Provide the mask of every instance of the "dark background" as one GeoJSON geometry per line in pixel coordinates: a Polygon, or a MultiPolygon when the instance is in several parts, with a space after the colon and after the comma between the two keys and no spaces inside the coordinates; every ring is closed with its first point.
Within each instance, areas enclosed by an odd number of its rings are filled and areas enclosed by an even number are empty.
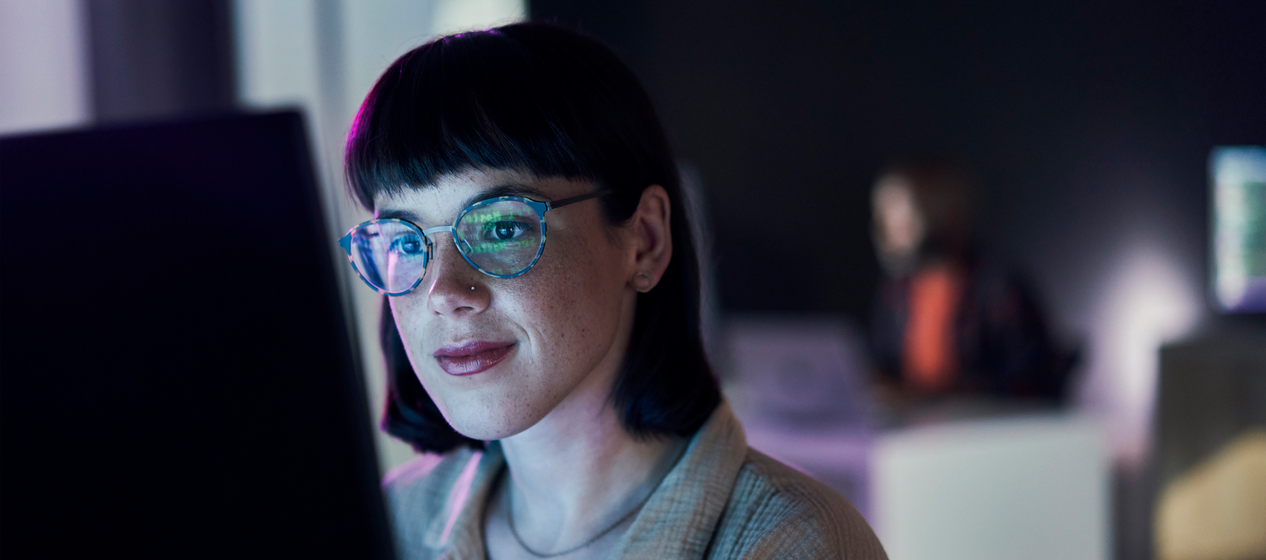
{"type": "MultiPolygon", "coordinates": [[[[1126,263],[1145,250],[1160,255],[1202,300],[1197,315],[1205,330],[1231,319],[1212,312],[1208,297],[1209,219],[1207,158],[1214,145],[1266,144],[1266,0],[1150,3],[889,2],[706,0],[528,0],[532,18],[579,27],[612,45],[644,80],[681,159],[698,169],[709,202],[720,304],[725,312],[841,313],[865,325],[879,271],[871,246],[869,192],[876,172],[889,159],[918,151],[954,154],[975,165],[986,189],[980,236],[991,250],[1025,270],[1043,298],[1056,329],[1094,355],[1098,324],[1120,309],[1098,310],[1126,263]]],[[[94,110],[99,122],[231,109],[234,105],[230,0],[94,0],[88,3],[94,110]]],[[[1150,558],[1150,485],[1145,474],[1114,479],[1114,538],[1117,558],[1150,558]]],[[[1265,316],[1248,317],[1261,330],[1265,316]]],[[[319,10],[335,4],[316,0],[319,10]]]]}
{"type": "Polygon", "coordinates": [[[869,188],[885,160],[912,152],[944,151],[972,162],[985,184],[987,209],[981,225],[986,244],[1028,271],[1057,318],[1083,314],[1114,260],[1142,237],[1168,249],[1199,289],[1207,291],[1207,156],[1213,145],[1266,144],[1266,1],[1148,4],[974,2],[970,3],[810,1],[532,0],[531,17],[577,26],[614,45],[645,81],[681,158],[699,168],[711,208],[721,304],[728,311],[842,312],[865,322],[879,271],[870,243],[869,188]]]}

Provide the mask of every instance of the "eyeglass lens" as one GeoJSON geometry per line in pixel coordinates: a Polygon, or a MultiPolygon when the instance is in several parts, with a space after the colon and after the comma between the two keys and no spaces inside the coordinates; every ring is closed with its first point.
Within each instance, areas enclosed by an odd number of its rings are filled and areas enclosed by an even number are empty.
{"type": "Polygon", "coordinates": [[[458,246],[469,260],[482,271],[497,276],[508,276],[518,274],[530,266],[536,258],[542,243],[541,222],[535,210],[524,202],[517,200],[498,200],[472,207],[458,220],[456,232],[458,246]]]}
{"type": "MultiPolygon", "coordinates": [[[[454,241],[469,262],[483,272],[496,276],[512,276],[522,272],[532,265],[540,251],[543,242],[541,221],[534,208],[519,200],[496,200],[471,206],[457,221],[454,241]]],[[[422,277],[429,259],[428,246],[417,228],[405,222],[386,220],[365,224],[352,234],[352,258],[362,277],[376,288],[392,294],[408,291],[422,277]]]]}
{"type": "Polygon", "coordinates": [[[352,258],[362,277],[375,287],[388,293],[398,293],[410,289],[422,275],[428,260],[426,244],[420,232],[414,227],[402,222],[383,221],[368,224],[356,230],[352,237],[352,258]]]}

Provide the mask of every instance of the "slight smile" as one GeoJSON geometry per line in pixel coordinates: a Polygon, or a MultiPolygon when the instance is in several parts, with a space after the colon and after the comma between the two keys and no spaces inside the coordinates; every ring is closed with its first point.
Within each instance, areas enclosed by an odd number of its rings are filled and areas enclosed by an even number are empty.
{"type": "Polygon", "coordinates": [[[508,356],[516,346],[516,342],[498,342],[474,341],[458,345],[450,345],[439,349],[433,355],[442,369],[450,375],[463,376],[476,374],[491,368],[508,356]]]}

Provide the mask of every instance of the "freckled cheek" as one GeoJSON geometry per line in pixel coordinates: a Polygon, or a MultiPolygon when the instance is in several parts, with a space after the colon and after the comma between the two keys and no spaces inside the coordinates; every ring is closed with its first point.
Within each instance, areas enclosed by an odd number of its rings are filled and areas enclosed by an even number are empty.
{"type": "Polygon", "coordinates": [[[398,331],[407,350],[418,349],[421,342],[421,334],[425,331],[425,327],[421,324],[426,312],[424,294],[410,295],[392,298],[391,303],[392,316],[396,323],[398,331]]]}
{"type": "Polygon", "coordinates": [[[542,259],[530,274],[520,278],[523,282],[506,285],[517,301],[523,304],[522,313],[544,339],[539,342],[548,354],[545,359],[554,359],[584,353],[578,346],[598,334],[590,325],[596,321],[601,324],[603,317],[611,312],[608,304],[599,265],[586,246],[568,246],[560,242],[557,246],[550,245],[546,250],[556,249],[555,255],[566,258],[542,259]]]}

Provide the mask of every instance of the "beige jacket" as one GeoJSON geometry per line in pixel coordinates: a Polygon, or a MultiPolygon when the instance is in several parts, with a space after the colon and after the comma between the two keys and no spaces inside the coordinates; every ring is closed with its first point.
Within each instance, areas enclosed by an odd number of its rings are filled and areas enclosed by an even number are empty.
{"type": "MultiPolygon", "coordinates": [[[[657,559],[886,559],[885,552],[865,520],[840,494],[806,476],[748,447],[740,424],[724,402],[692,438],[685,453],[654,492],[616,546],[611,558],[657,559]]],[[[397,552],[402,559],[486,559],[481,520],[487,497],[505,462],[498,443],[493,442],[482,452],[465,449],[443,456],[425,455],[390,472],[384,485],[394,523],[397,552]]]]}

